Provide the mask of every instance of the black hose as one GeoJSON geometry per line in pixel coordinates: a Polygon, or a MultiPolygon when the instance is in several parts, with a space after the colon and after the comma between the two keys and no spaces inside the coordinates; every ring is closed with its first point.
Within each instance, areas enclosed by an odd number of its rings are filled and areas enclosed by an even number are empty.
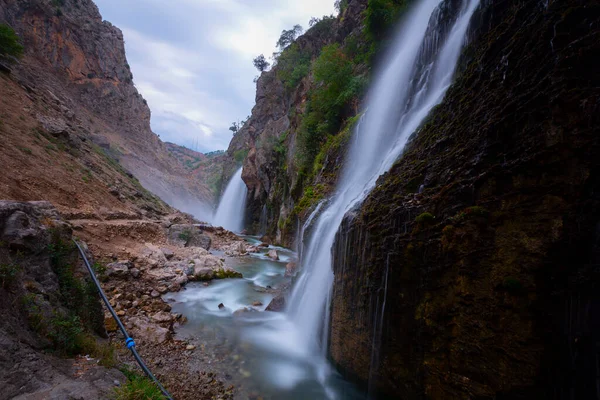
{"type": "Polygon", "coordinates": [[[126,345],[130,350],[139,365],[145,373],[158,387],[166,398],[170,400],[174,400],[168,392],[160,383],[147,367],[136,350],[134,340],[128,334],[123,324],[106,297],[84,252],[79,244],[76,240],[72,240],[76,245],[90,275],[94,283],[95,284],[102,299],[124,336],[126,345]]]}

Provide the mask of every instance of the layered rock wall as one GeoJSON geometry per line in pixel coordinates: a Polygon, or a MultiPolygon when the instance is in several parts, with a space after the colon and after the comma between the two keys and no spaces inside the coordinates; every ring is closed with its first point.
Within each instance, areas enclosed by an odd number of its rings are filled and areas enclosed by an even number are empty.
{"type": "Polygon", "coordinates": [[[341,370],[375,392],[405,399],[492,398],[596,398],[595,363],[600,335],[598,324],[598,228],[600,224],[600,164],[598,72],[592,60],[599,37],[599,10],[596,4],[565,2],[504,2],[492,2],[482,20],[489,32],[475,40],[466,51],[471,61],[390,172],[384,175],[359,210],[347,215],[338,233],[334,251],[334,282],[330,336],[330,354],[341,370]]]}

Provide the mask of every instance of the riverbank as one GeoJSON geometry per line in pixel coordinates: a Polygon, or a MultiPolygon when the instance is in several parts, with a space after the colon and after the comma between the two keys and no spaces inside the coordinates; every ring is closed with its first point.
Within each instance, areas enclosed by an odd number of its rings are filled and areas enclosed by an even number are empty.
{"type": "MultiPolygon", "coordinates": [[[[77,237],[87,245],[89,253],[93,255],[97,274],[110,301],[137,344],[138,351],[158,378],[176,399],[233,399],[234,387],[216,376],[209,363],[196,361],[198,348],[186,340],[177,338],[174,332],[187,321],[183,315],[173,312],[171,305],[163,299],[163,294],[177,292],[191,281],[203,281],[241,275],[226,264],[226,258],[257,250],[229,231],[203,224],[199,224],[186,214],[170,214],[161,220],[141,220],[119,219],[110,220],[80,219],[70,221],[77,237]]],[[[122,336],[110,315],[105,312],[105,324],[111,341],[118,349],[119,362],[135,367],[135,363],[122,342],[122,336]]]]}

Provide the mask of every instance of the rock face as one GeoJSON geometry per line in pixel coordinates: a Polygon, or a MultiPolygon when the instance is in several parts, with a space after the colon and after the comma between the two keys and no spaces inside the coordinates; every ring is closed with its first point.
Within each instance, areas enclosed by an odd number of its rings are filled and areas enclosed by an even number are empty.
{"type": "MultiPolygon", "coordinates": [[[[190,172],[170,157],[165,145],[150,129],[150,109],[133,84],[133,76],[125,55],[123,34],[120,30],[102,18],[95,4],[90,0],[52,2],[44,0],[26,1],[0,0],[0,22],[10,24],[22,39],[25,50],[23,58],[14,65],[11,72],[27,99],[21,99],[15,91],[8,91],[13,103],[22,104],[19,111],[36,117],[41,128],[53,136],[66,138],[81,136],[98,144],[102,150],[136,176],[143,185],[169,203],[187,211],[204,208],[199,214],[208,213],[213,196],[207,185],[190,177],[190,172]],[[43,107],[29,106],[29,100],[41,101],[47,104],[43,107]]],[[[26,126],[22,128],[26,133],[31,127],[26,126]]]]}
{"type": "MultiPolygon", "coordinates": [[[[301,126],[301,116],[306,110],[306,103],[309,92],[315,85],[310,76],[305,77],[292,89],[286,88],[278,76],[278,68],[274,66],[272,70],[263,72],[257,80],[256,93],[256,102],[249,120],[232,140],[227,151],[227,158],[223,168],[224,172],[223,181],[227,182],[239,166],[239,161],[243,158],[243,171],[242,178],[248,187],[247,214],[245,220],[250,232],[258,232],[262,214],[268,233],[279,243],[290,244],[296,227],[296,217],[291,224],[282,224],[291,215],[302,194],[304,185],[309,185],[313,182],[303,182],[298,173],[297,156],[297,136],[301,126]],[[286,149],[285,153],[280,152],[282,148],[286,149]]],[[[313,59],[319,55],[323,46],[334,43],[342,44],[348,38],[355,40],[360,37],[364,25],[363,14],[368,0],[350,0],[343,14],[337,18],[333,18],[320,29],[309,29],[294,42],[302,52],[313,59]]],[[[337,155],[331,155],[332,175],[326,179],[328,183],[334,182],[337,175],[337,169],[332,167],[338,162],[337,155]]]]}
{"type": "Polygon", "coordinates": [[[83,289],[89,284],[87,272],[80,263],[77,252],[71,241],[71,229],[61,218],[55,208],[49,202],[22,202],[0,201],[0,376],[1,398],[109,398],[116,382],[126,382],[125,376],[118,371],[97,366],[95,361],[75,361],[58,355],[72,355],[78,351],[72,331],[105,336],[103,316],[98,297],[94,292],[87,292],[83,289]],[[76,377],[75,370],[81,371],[76,377]]]}
{"type": "Polygon", "coordinates": [[[600,206],[600,181],[599,90],[590,84],[598,78],[591,58],[598,39],[598,7],[554,2],[542,9],[537,2],[494,2],[481,17],[489,31],[471,43],[466,69],[391,171],[380,178],[378,185],[356,213],[347,215],[338,234],[334,252],[334,283],[330,336],[330,355],[343,372],[382,393],[404,399],[493,398],[596,398],[594,378],[591,374],[600,337],[597,321],[600,301],[598,285],[600,206]],[[427,211],[435,219],[417,219],[427,211]]]}

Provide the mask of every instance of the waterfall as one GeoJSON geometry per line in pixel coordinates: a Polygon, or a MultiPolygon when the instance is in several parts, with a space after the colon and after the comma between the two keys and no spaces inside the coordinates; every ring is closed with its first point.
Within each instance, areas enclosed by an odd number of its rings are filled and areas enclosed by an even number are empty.
{"type": "Polygon", "coordinates": [[[237,232],[241,232],[243,228],[244,217],[247,192],[247,188],[242,178],[242,168],[240,168],[232,177],[228,184],[213,218],[212,224],[215,226],[221,226],[231,231],[237,232]]]}
{"type": "Polygon", "coordinates": [[[439,0],[421,0],[405,18],[402,30],[398,34],[383,69],[378,75],[368,95],[366,111],[355,130],[348,156],[349,161],[344,165],[336,191],[316,221],[302,261],[303,272],[294,288],[289,304],[288,315],[298,331],[296,337],[301,341],[295,345],[306,355],[325,355],[327,350],[329,305],[333,282],[332,261],[332,248],[336,233],[346,213],[359,206],[375,185],[378,177],[389,169],[401,154],[411,134],[417,130],[432,108],[440,103],[452,81],[460,53],[464,45],[470,19],[478,5],[478,0],[463,0],[459,10],[450,10],[452,4],[439,0]]]}

